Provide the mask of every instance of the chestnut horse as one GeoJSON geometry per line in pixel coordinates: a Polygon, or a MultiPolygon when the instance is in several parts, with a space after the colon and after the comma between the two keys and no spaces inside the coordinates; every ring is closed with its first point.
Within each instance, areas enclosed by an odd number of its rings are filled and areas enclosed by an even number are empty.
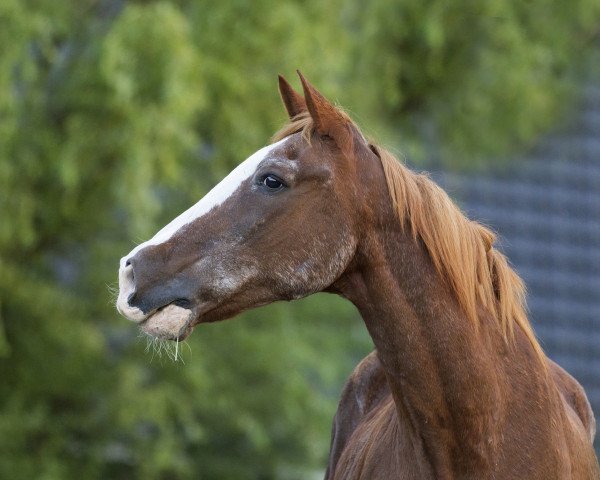
{"type": "Polygon", "coordinates": [[[280,77],[280,92],[291,120],[274,138],[274,143],[253,154],[196,204],[120,260],[118,310],[152,336],[176,340],[185,338],[197,324],[227,319],[245,310],[280,300],[292,300],[322,291],[339,294],[357,306],[377,349],[361,363],[346,384],[334,422],[332,445],[326,479],[598,479],[600,470],[592,445],[595,429],[594,419],[582,386],[543,354],[525,314],[523,285],[502,254],[494,248],[494,235],[486,228],[466,218],[445,193],[426,176],[411,172],[381,147],[368,142],[348,116],[331,104],[300,75],[304,97],[280,77]]]}

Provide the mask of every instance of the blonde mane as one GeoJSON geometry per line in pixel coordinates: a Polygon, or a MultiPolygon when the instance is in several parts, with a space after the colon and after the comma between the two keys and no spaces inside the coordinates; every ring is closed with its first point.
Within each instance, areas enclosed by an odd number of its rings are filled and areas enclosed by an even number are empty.
{"type": "MultiPolygon", "coordinates": [[[[480,224],[467,218],[446,193],[426,175],[412,172],[388,151],[371,143],[370,147],[380,158],[384,171],[390,196],[402,226],[409,229],[415,240],[421,239],[432,261],[439,274],[450,287],[463,310],[476,329],[479,325],[478,305],[485,308],[497,319],[505,339],[513,339],[515,323],[521,328],[539,357],[543,359],[543,353],[526,315],[525,287],[523,282],[510,266],[505,256],[494,247],[496,236],[491,230],[480,224]]],[[[294,118],[273,136],[273,142],[302,131],[303,136],[308,142],[315,127],[309,114],[304,112],[294,118]]]]}

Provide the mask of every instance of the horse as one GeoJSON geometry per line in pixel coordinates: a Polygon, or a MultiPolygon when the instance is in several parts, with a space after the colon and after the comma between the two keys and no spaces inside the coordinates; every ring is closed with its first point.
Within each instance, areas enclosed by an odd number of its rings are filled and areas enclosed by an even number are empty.
{"type": "Polygon", "coordinates": [[[303,90],[300,94],[280,75],[279,90],[290,120],[268,144],[239,165],[202,199],[120,260],[117,310],[151,336],[179,341],[188,336],[197,324],[228,319],[245,310],[282,300],[295,300],[321,291],[339,295],[356,305],[376,349],[358,365],[345,386],[334,421],[326,479],[496,479],[600,479],[600,468],[592,444],[596,425],[586,394],[576,380],[546,357],[525,314],[524,284],[495,245],[495,235],[488,228],[467,218],[445,192],[425,174],[413,172],[382,147],[368,140],[349,116],[328,100],[298,72],[303,90]]]}

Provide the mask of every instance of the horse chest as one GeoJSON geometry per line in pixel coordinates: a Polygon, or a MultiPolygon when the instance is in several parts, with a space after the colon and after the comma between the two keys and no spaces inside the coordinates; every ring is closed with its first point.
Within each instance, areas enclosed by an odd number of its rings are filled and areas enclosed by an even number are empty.
{"type": "Polygon", "coordinates": [[[327,477],[331,480],[387,480],[391,479],[406,480],[422,480],[434,477],[422,453],[419,449],[418,442],[413,441],[405,418],[399,418],[391,395],[387,395],[383,400],[361,419],[354,419],[357,424],[344,446],[332,476],[327,477]]]}

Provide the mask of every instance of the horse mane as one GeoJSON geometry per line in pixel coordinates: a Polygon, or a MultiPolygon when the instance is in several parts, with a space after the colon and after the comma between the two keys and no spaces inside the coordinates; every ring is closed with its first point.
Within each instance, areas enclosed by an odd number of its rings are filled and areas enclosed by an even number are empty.
{"type": "MultiPolygon", "coordinates": [[[[415,241],[422,241],[438,273],[451,289],[463,310],[476,329],[480,322],[477,310],[479,305],[489,311],[498,322],[505,340],[514,339],[514,324],[518,325],[526,336],[539,357],[543,359],[543,351],[534,333],[526,314],[525,287],[523,281],[510,266],[506,257],[493,246],[497,235],[486,227],[468,218],[449,197],[447,193],[425,174],[412,172],[387,150],[370,142],[369,147],[381,160],[391,200],[403,228],[410,230],[415,241]]],[[[313,120],[306,111],[291,120],[272,137],[275,142],[299,131],[309,143],[314,129],[313,120]]],[[[341,111],[343,116],[352,122],[348,115],[341,111]]]]}

